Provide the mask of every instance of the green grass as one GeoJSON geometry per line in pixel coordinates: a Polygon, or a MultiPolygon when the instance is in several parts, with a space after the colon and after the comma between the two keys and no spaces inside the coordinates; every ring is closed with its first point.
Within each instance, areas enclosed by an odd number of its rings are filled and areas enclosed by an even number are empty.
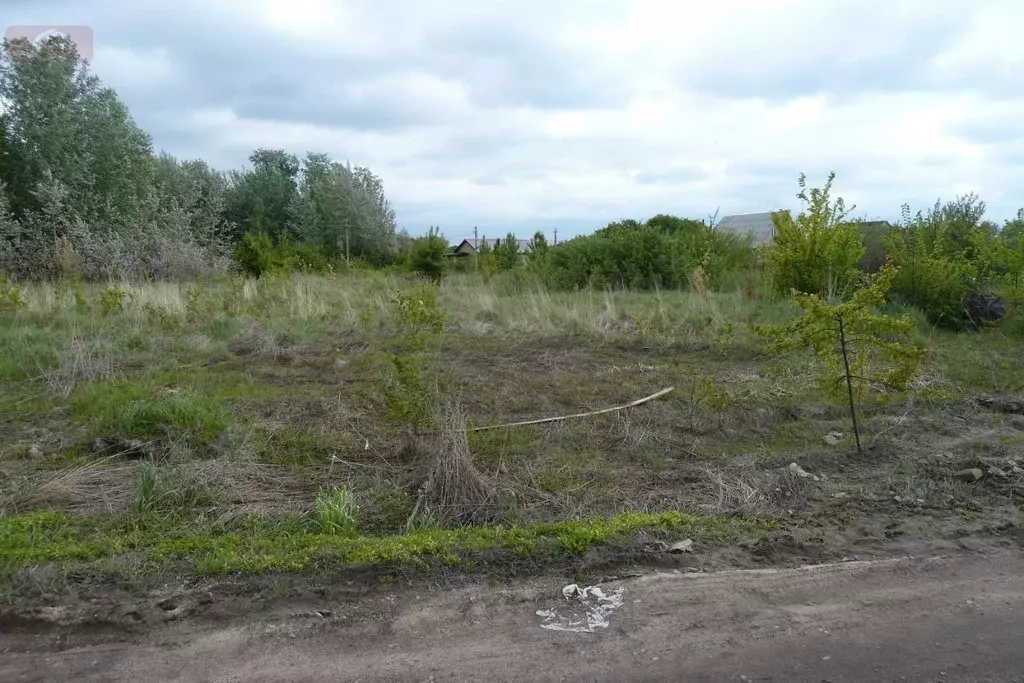
{"type": "MultiPolygon", "coordinates": [[[[749,325],[784,321],[795,313],[791,303],[773,297],[748,299],[739,292],[609,291],[549,292],[498,278],[488,285],[471,273],[446,279],[439,296],[446,320],[441,357],[446,392],[461,396],[472,423],[479,425],[572,413],[626,402],[672,385],[676,392],[631,411],[528,428],[477,432],[468,439],[475,466],[500,489],[499,526],[444,529],[429,520],[400,535],[416,503],[415,484],[432,446],[419,453],[402,449],[404,437],[386,421],[378,352],[389,349],[400,329],[389,291],[410,289],[413,280],[390,273],[124,285],[123,308],[101,306],[102,286],[84,285],[80,294],[92,312],[76,304],[74,290],[41,284],[26,287],[27,308],[0,316],[0,451],[7,490],[0,507],[21,512],[46,504],[91,516],[66,516],[56,510],[0,519],[0,563],[13,572],[52,562],[96,575],[144,570],[162,576],[247,572],[315,572],[332,568],[467,567],[510,562],[519,566],[582,555],[595,547],[649,534],[715,543],[764,534],[775,522],[683,515],[669,509],[710,510],[703,468],[749,461],[763,471],[797,460],[811,469],[839,452],[821,444],[825,432],[849,430],[842,404],[822,408],[824,397],[813,381],[815,361],[805,354],[771,358],[749,325]],[[145,441],[155,445],[134,479],[122,459],[97,463],[92,437],[145,441]],[[325,492],[318,515],[314,492],[323,485],[351,492],[346,501],[325,492]],[[207,470],[188,460],[213,456],[216,466],[207,470]],[[121,506],[100,514],[109,491],[121,506]],[[40,445],[42,457],[27,457],[32,445],[40,445]],[[258,508],[260,519],[241,517],[258,508]],[[636,507],[653,514],[622,512],[636,507]]],[[[929,348],[921,390],[907,406],[915,417],[942,414],[973,394],[1024,392],[1024,359],[1010,325],[976,334],[955,334],[922,325],[916,339],[929,348]]],[[[865,409],[864,430],[904,439],[913,450],[916,424],[887,421],[865,409]]],[[[918,483],[898,473],[884,486],[916,491],[918,483]]]]}
{"type": "Polygon", "coordinates": [[[358,506],[353,499],[352,492],[336,487],[327,490],[321,491],[316,498],[314,509],[314,516],[321,534],[345,537],[354,537],[357,532],[356,516],[358,512],[358,506]]]}
{"type": "Polygon", "coordinates": [[[153,568],[189,564],[196,575],[233,573],[304,572],[346,568],[373,569],[396,568],[423,569],[440,566],[470,567],[513,558],[541,560],[577,556],[600,544],[621,541],[644,531],[714,543],[761,535],[780,526],[776,521],[725,517],[702,517],[676,512],[651,514],[626,512],[607,518],[533,524],[524,526],[493,526],[419,530],[400,535],[347,537],[313,532],[307,523],[273,525],[256,520],[233,530],[212,528],[198,531],[157,518],[118,519],[112,518],[73,518],[51,511],[0,518],[0,565],[10,571],[48,562],[97,560],[140,551],[153,568]]]}
{"type": "Polygon", "coordinates": [[[81,419],[90,422],[94,431],[101,434],[115,434],[127,439],[155,440],[164,437],[179,436],[205,444],[213,443],[227,428],[229,423],[227,410],[221,402],[210,396],[189,388],[156,387],[144,378],[140,381],[114,380],[88,385],[73,398],[73,405],[76,415],[81,419]]]}

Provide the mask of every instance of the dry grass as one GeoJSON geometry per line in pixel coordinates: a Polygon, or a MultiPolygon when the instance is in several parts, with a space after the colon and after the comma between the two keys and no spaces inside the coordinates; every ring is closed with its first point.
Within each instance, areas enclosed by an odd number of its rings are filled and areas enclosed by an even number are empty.
{"type": "Polygon", "coordinates": [[[437,520],[449,524],[487,523],[495,519],[497,494],[495,488],[477,469],[473,463],[466,432],[467,426],[467,416],[461,406],[453,402],[446,405],[438,420],[441,430],[436,459],[420,492],[417,508],[410,517],[410,524],[420,510],[437,520]]]}
{"type": "Polygon", "coordinates": [[[68,469],[58,473],[42,483],[30,501],[30,506],[36,508],[61,508],[73,514],[88,515],[124,512],[130,508],[134,491],[134,483],[138,468],[137,463],[123,464],[116,461],[116,456],[107,456],[80,467],[68,469]]]}
{"type": "Polygon", "coordinates": [[[63,398],[67,398],[81,384],[112,377],[115,372],[115,367],[112,348],[101,339],[86,339],[78,328],[73,328],[67,340],[57,355],[58,366],[43,375],[50,391],[63,398]]]}
{"type": "Polygon", "coordinates": [[[801,509],[805,507],[820,485],[809,478],[803,478],[786,469],[765,472],[752,468],[727,471],[707,467],[705,488],[709,502],[703,506],[716,514],[754,516],[770,516],[801,509]]]}

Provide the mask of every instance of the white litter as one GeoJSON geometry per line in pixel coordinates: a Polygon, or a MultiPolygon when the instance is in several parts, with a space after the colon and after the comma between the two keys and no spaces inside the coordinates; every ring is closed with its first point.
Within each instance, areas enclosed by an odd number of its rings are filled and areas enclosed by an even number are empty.
{"type": "Polygon", "coordinates": [[[550,630],[576,632],[593,632],[595,628],[607,628],[609,624],[609,617],[623,602],[622,596],[625,589],[620,588],[610,594],[605,594],[599,586],[589,586],[581,589],[577,584],[569,584],[561,590],[568,606],[561,609],[544,609],[536,611],[536,615],[542,618],[541,628],[550,630]]]}

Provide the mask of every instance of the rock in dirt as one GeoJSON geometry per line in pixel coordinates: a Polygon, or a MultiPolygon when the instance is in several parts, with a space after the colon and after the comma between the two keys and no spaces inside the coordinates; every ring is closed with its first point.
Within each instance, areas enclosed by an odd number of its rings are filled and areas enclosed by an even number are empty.
{"type": "Polygon", "coordinates": [[[989,475],[1001,478],[1005,478],[1009,475],[1001,469],[995,466],[990,466],[987,471],[989,475]]]}
{"type": "Polygon", "coordinates": [[[28,457],[32,459],[36,459],[43,456],[43,451],[39,446],[34,444],[29,449],[27,453],[28,457]]]}
{"type": "Polygon", "coordinates": [[[686,540],[680,541],[669,547],[669,552],[677,554],[683,553],[692,552],[694,548],[694,542],[691,538],[686,540]]]}
{"type": "Polygon", "coordinates": [[[823,440],[827,445],[832,446],[837,446],[844,437],[844,434],[839,432],[831,432],[826,434],[823,440]]]}
{"type": "Polygon", "coordinates": [[[981,469],[975,468],[970,468],[958,471],[955,475],[958,479],[969,482],[975,482],[980,480],[984,475],[981,469]]]}
{"type": "Polygon", "coordinates": [[[789,465],[789,471],[793,474],[801,478],[810,479],[814,481],[819,481],[818,477],[806,471],[796,463],[794,462],[789,465]]]}

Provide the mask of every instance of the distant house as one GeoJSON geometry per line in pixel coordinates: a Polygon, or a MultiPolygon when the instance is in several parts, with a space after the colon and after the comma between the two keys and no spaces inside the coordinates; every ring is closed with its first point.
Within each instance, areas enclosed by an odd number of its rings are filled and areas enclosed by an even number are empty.
{"type": "Polygon", "coordinates": [[[742,236],[752,235],[754,239],[754,247],[771,242],[774,237],[775,229],[771,218],[772,212],[763,212],[761,213],[741,214],[725,216],[717,223],[716,229],[730,231],[742,236]]]}
{"type": "MultiPolygon", "coordinates": [[[[773,212],[758,213],[724,216],[715,227],[720,230],[728,230],[742,236],[754,235],[754,246],[771,243],[775,235],[775,229],[771,217],[773,212]]],[[[862,220],[857,222],[863,236],[867,250],[861,268],[877,269],[884,259],[882,239],[893,227],[887,220],[862,220]]]]}
{"type": "MultiPolygon", "coordinates": [[[[458,258],[466,257],[478,254],[480,245],[485,242],[489,246],[492,251],[504,241],[500,238],[494,239],[486,239],[466,238],[452,250],[450,256],[458,258]]],[[[519,253],[524,255],[532,251],[531,240],[521,239],[516,239],[519,253]]]]}

